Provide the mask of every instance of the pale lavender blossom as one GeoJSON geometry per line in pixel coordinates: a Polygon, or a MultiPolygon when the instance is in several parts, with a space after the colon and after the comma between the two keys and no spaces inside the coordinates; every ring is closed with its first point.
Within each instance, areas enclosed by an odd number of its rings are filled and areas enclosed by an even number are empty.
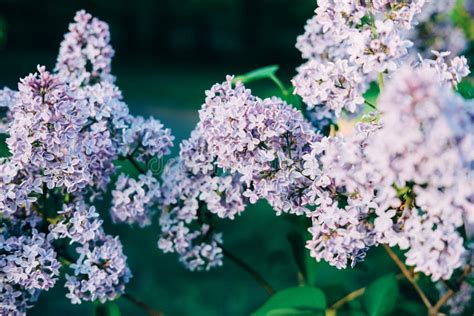
{"type": "Polygon", "coordinates": [[[40,177],[50,190],[56,187],[66,187],[69,193],[83,188],[88,184],[90,176],[87,167],[87,162],[82,151],[81,144],[78,135],[86,121],[86,115],[83,103],[73,97],[68,90],[68,86],[55,75],[46,71],[44,67],[38,67],[38,73],[31,74],[20,81],[17,100],[11,108],[12,114],[12,120],[9,127],[9,136],[7,143],[12,156],[11,161],[23,168],[27,167],[42,173],[40,177]]]}
{"type": "Polygon", "coordinates": [[[159,183],[150,170],[145,174],[139,175],[137,180],[123,174],[121,174],[115,184],[115,188],[112,192],[112,206],[110,210],[112,220],[116,223],[120,223],[137,224],[141,227],[147,226],[151,224],[151,220],[153,213],[153,209],[157,204],[161,195],[160,187],[159,183]]]}
{"type": "Polygon", "coordinates": [[[60,265],[55,251],[48,236],[33,229],[29,232],[19,236],[9,236],[9,231],[2,227],[0,237],[0,313],[3,315],[25,315],[28,308],[31,308],[41,291],[48,290],[53,287],[58,278],[60,265]]]}
{"type": "Polygon", "coordinates": [[[57,71],[60,78],[70,83],[72,87],[80,87],[102,81],[109,82],[113,82],[114,78],[110,75],[111,69],[111,60],[114,55],[114,51],[110,44],[110,34],[108,24],[94,17],[83,10],[77,12],[74,18],[74,22],[69,25],[69,32],[65,34],[64,39],[61,44],[55,71],[57,71]]]}
{"type": "Polygon", "coordinates": [[[60,239],[67,238],[72,243],[76,242],[77,243],[84,244],[95,239],[102,233],[101,228],[102,222],[94,206],[89,207],[81,200],[76,201],[76,202],[63,205],[63,209],[58,214],[62,219],[57,223],[51,224],[49,228],[51,236],[56,239],[60,239]]]}
{"type": "Polygon", "coordinates": [[[72,304],[79,304],[84,301],[93,301],[98,300],[103,303],[108,300],[112,300],[124,293],[125,285],[130,279],[132,275],[127,265],[127,257],[123,254],[122,245],[116,236],[116,239],[103,233],[91,241],[76,248],[79,258],[69,267],[73,270],[71,274],[66,274],[66,281],[65,285],[69,293],[65,296],[70,299],[72,304]]]}
{"type": "Polygon", "coordinates": [[[226,174],[219,171],[214,162],[215,158],[209,151],[205,140],[199,130],[194,130],[189,139],[182,142],[179,158],[166,166],[162,176],[163,184],[162,189],[160,225],[161,230],[158,247],[165,252],[177,252],[182,263],[190,270],[208,270],[214,267],[222,265],[222,250],[219,246],[222,242],[222,236],[212,228],[208,222],[209,218],[214,214],[221,218],[233,219],[245,210],[245,199],[243,195],[243,188],[238,176],[226,174]]]}
{"type": "Polygon", "coordinates": [[[121,154],[125,156],[135,157],[139,161],[146,162],[153,158],[159,158],[170,153],[170,147],[172,147],[174,138],[171,134],[171,131],[163,126],[158,120],[151,118],[145,120],[143,117],[135,117],[131,123],[130,127],[123,133],[123,140],[124,146],[122,147],[121,154]]]}

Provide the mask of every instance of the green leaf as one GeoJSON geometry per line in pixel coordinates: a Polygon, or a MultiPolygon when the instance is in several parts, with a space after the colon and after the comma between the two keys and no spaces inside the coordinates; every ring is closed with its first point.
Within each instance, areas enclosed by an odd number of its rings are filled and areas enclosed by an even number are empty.
{"type": "Polygon", "coordinates": [[[95,302],[94,305],[93,316],[121,316],[121,313],[119,308],[117,304],[113,302],[110,302],[103,304],[99,302],[95,302]]]}
{"type": "Polygon", "coordinates": [[[474,277],[468,277],[467,279],[466,277],[466,282],[472,286],[474,286],[474,277]]]}
{"type": "Polygon", "coordinates": [[[262,67],[239,76],[236,76],[233,81],[235,84],[238,80],[245,84],[250,82],[253,81],[263,79],[270,78],[275,75],[279,68],[279,66],[277,65],[272,65],[270,66],[262,67]]]}
{"type": "Polygon", "coordinates": [[[363,299],[364,306],[366,310],[370,316],[374,316],[385,315],[393,310],[397,299],[399,290],[398,285],[396,278],[394,274],[388,274],[376,280],[371,284],[368,287],[364,294],[363,299]]]}
{"type": "MultiPolygon", "coordinates": [[[[282,315],[281,311],[295,310],[297,311],[296,315],[323,315],[326,307],[326,299],[324,293],[318,288],[307,286],[302,287],[292,287],[278,292],[269,298],[266,303],[257,310],[253,315],[282,315]]],[[[290,313],[291,316],[294,313],[290,313]]]]}
{"type": "Polygon", "coordinates": [[[279,308],[281,309],[276,309],[272,310],[265,315],[272,316],[286,316],[290,315],[299,316],[317,316],[321,315],[321,311],[312,311],[304,310],[296,308],[279,308]]]}

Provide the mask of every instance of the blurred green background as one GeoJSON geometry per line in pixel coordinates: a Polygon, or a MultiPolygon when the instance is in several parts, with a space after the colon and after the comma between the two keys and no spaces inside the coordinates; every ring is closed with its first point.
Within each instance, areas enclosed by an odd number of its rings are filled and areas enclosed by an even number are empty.
{"type": "MultiPolygon", "coordinates": [[[[77,0],[36,1],[32,0],[0,0],[0,85],[15,88],[19,78],[35,71],[36,64],[43,64],[52,70],[63,35],[77,10],[84,9],[110,24],[116,56],[113,63],[113,72],[132,113],[159,118],[166,126],[171,128],[176,139],[173,156],[177,153],[179,141],[188,137],[198,119],[197,111],[204,99],[204,93],[213,83],[223,81],[226,74],[239,74],[269,64],[281,64],[280,76],[288,84],[296,66],[301,63],[300,54],[294,47],[297,35],[302,33],[305,21],[313,15],[315,0],[114,0],[81,1],[77,0]]],[[[128,292],[166,315],[248,315],[262,304],[267,298],[265,291],[250,277],[232,262],[225,260],[223,267],[209,272],[189,272],[179,264],[175,255],[161,253],[156,246],[158,231],[158,223],[144,229],[122,225],[111,225],[108,213],[109,204],[105,201],[100,209],[106,222],[106,232],[120,236],[134,276],[127,288],[128,292]]],[[[286,216],[276,217],[271,209],[263,202],[247,209],[242,216],[231,222],[221,222],[226,247],[238,255],[263,275],[276,290],[298,284],[298,271],[287,235],[301,231],[298,223],[286,216]]],[[[355,269],[340,271],[310,260],[309,281],[325,291],[329,304],[389,271],[399,272],[380,248],[370,251],[367,260],[355,269]]],[[[41,295],[39,302],[31,311],[30,315],[93,315],[94,304],[71,305],[65,297],[65,290],[60,281],[54,289],[41,295]]],[[[399,304],[393,315],[415,315],[424,313],[423,308],[413,302],[419,299],[408,284],[401,282],[403,304],[399,304]]],[[[271,83],[261,82],[250,85],[257,95],[264,96],[278,93],[271,83]]],[[[117,299],[122,315],[142,315],[144,312],[124,299],[117,299]]]]}

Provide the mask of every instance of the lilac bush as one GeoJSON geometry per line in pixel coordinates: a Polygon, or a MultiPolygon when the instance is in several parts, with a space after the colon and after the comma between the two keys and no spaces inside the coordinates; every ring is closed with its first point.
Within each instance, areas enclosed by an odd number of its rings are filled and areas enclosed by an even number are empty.
{"type": "MultiPolygon", "coordinates": [[[[105,234],[103,220],[93,204],[112,188],[110,214],[113,222],[141,226],[159,224],[158,249],[177,254],[181,263],[191,271],[209,270],[222,265],[225,255],[251,273],[271,295],[274,291],[252,268],[224,248],[224,239],[216,220],[233,220],[245,211],[246,206],[265,199],[277,214],[302,218],[308,232],[306,246],[309,256],[339,269],[358,266],[371,248],[384,247],[417,292],[431,315],[436,315],[444,305],[456,315],[468,304],[474,288],[464,280],[472,278],[472,249],[470,232],[474,224],[474,102],[461,97],[455,89],[470,73],[466,57],[459,56],[467,42],[462,32],[447,17],[455,2],[378,0],[374,1],[319,0],[314,14],[295,43],[304,60],[287,90],[272,71],[259,77],[272,79],[282,91],[281,95],[262,99],[245,86],[252,75],[229,76],[206,91],[198,122],[188,139],[181,141],[179,155],[168,162],[159,177],[150,166],[153,161],[169,154],[175,138],[157,119],[131,116],[111,73],[112,50],[108,25],[83,11],[78,12],[63,40],[54,73],[39,65],[36,72],[21,79],[17,90],[0,89],[0,106],[6,114],[0,125],[6,131],[10,156],[0,160],[0,313],[23,315],[41,293],[53,287],[64,269],[68,295],[72,303],[113,300],[123,294],[132,275],[119,238],[105,234]],[[439,300],[433,304],[417,283],[419,273],[429,277],[439,290],[439,300]],[[121,172],[118,161],[127,161],[136,168],[138,175],[121,172]],[[375,105],[365,96],[371,86],[378,86],[379,95],[375,105]]],[[[335,313],[338,305],[328,310],[335,313]]]]}
{"type": "MultiPolygon", "coordinates": [[[[125,293],[125,287],[132,276],[120,240],[107,234],[102,227],[102,219],[92,203],[104,195],[114,174],[118,171],[116,161],[123,159],[145,163],[149,160],[169,153],[173,138],[168,130],[157,120],[131,116],[111,73],[111,62],[114,52],[111,46],[108,25],[84,11],[79,11],[62,42],[55,71],[50,73],[44,66],[38,66],[37,71],[21,79],[16,92],[5,87],[0,94],[0,104],[7,114],[2,124],[6,128],[9,157],[2,158],[0,166],[0,280],[0,315],[22,315],[34,304],[41,292],[49,290],[57,282],[60,271],[65,273],[67,296],[73,304],[97,300],[101,302],[112,300],[125,293]]],[[[122,174],[112,195],[123,197],[116,200],[110,211],[114,221],[143,225],[150,222],[150,208],[160,195],[158,181],[151,176],[141,176],[137,181],[122,174]]]]}

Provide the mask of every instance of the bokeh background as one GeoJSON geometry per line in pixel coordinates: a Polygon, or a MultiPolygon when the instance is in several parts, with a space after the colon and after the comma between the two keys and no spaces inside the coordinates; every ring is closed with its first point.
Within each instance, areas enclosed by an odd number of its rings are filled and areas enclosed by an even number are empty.
{"type": "MultiPolygon", "coordinates": [[[[288,85],[295,68],[301,63],[300,54],[294,47],[297,35],[302,33],[305,21],[312,16],[315,5],[315,0],[98,0],[94,1],[64,0],[39,1],[35,0],[0,0],[0,86],[15,88],[19,78],[35,71],[37,63],[53,68],[62,37],[77,10],[84,9],[108,23],[111,29],[113,46],[116,52],[113,64],[113,71],[127,103],[134,114],[159,118],[166,126],[171,128],[176,138],[173,156],[177,153],[179,141],[188,137],[198,119],[197,111],[204,100],[204,91],[214,83],[223,81],[226,74],[240,74],[265,65],[277,64],[281,66],[279,75],[288,85]]],[[[144,229],[122,225],[111,225],[108,213],[109,204],[106,199],[100,206],[108,233],[120,236],[134,276],[127,289],[131,294],[167,315],[248,315],[265,301],[267,294],[250,277],[232,262],[225,260],[223,267],[209,272],[189,272],[179,264],[175,255],[161,253],[156,246],[158,231],[158,223],[144,229]]],[[[277,290],[298,284],[298,271],[289,240],[304,237],[295,235],[299,228],[299,223],[286,216],[276,217],[271,209],[263,202],[249,208],[235,221],[221,223],[226,246],[260,272],[277,290]]],[[[370,252],[367,260],[355,269],[342,271],[309,261],[311,267],[308,278],[315,285],[324,289],[330,303],[363,285],[390,271],[399,272],[380,248],[370,252]]],[[[60,281],[54,289],[41,295],[39,302],[31,311],[32,315],[94,315],[94,304],[71,305],[65,297],[65,291],[60,281]]],[[[399,305],[393,315],[415,315],[425,313],[421,306],[410,302],[418,298],[409,285],[401,283],[404,303],[399,305]]],[[[279,95],[270,82],[253,83],[251,87],[258,96],[279,95]]],[[[122,315],[142,315],[142,311],[124,299],[117,299],[122,315]]]]}

